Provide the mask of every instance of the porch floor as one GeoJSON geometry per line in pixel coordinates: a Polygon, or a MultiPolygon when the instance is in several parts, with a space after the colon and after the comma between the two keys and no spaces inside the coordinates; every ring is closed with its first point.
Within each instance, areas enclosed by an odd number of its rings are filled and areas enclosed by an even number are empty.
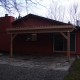
{"type": "Polygon", "coordinates": [[[0,64],[8,64],[14,66],[19,66],[23,67],[36,68],[47,69],[60,70],[64,71],[68,71],[71,65],[75,59],[76,58],[71,57],[70,62],[67,61],[66,57],[60,56],[44,56],[46,57],[38,56],[17,56],[19,57],[15,56],[14,58],[11,58],[8,56],[1,55],[0,58],[0,64]]]}

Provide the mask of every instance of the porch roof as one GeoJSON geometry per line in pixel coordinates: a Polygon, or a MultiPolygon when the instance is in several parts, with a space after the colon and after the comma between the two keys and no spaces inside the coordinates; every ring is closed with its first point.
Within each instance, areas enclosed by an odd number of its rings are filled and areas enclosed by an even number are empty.
{"type": "Polygon", "coordinates": [[[19,33],[46,33],[59,32],[71,32],[76,28],[72,25],[55,25],[51,26],[45,26],[31,27],[23,27],[9,28],[7,29],[8,33],[12,34],[19,33]]]}

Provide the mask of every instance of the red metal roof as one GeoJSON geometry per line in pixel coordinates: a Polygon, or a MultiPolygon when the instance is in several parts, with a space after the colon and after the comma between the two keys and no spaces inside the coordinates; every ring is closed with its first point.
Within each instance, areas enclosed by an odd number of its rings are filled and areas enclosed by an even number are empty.
{"type": "Polygon", "coordinates": [[[29,14],[25,16],[20,18],[20,19],[15,20],[12,24],[15,25],[13,24],[17,24],[22,21],[26,20],[30,18],[34,18],[35,20],[35,18],[44,20],[54,23],[54,25],[69,25],[69,24],[55,20],[44,17],[32,14],[29,14]]]}
{"type": "MultiPolygon", "coordinates": [[[[70,32],[74,30],[74,26],[73,25],[67,24],[67,23],[59,22],[60,21],[52,20],[53,19],[45,18],[45,17],[37,16],[37,15],[30,14],[15,21],[12,23],[14,26],[13,28],[8,28],[7,31],[12,34],[14,33],[50,33],[50,32],[67,32],[67,31],[70,31],[70,32]],[[46,23],[43,22],[43,25],[41,23],[38,25],[35,24],[35,25],[31,25],[31,26],[29,25],[29,27],[25,21],[26,25],[25,25],[22,23],[22,25],[20,25],[20,22],[22,22],[28,19],[33,18],[33,22],[36,18],[39,19],[39,23],[41,20],[44,21],[45,19],[46,23]],[[46,23],[49,22],[50,24],[47,25],[46,23]],[[46,24],[45,26],[44,24],[46,24]],[[15,27],[17,25],[17,27],[15,27]],[[41,27],[40,25],[42,25],[41,27]],[[53,24],[52,23],[53,23],[53,24]],[[18,24],[18,25],[17,25],[18,24]],[[24,27],[25,26],[25,27],[24,27]]],[[[31,24],[32,22],[28,24],[31,24]]],[[[38,23],[36,22],[36,23],[38,23]]]]}

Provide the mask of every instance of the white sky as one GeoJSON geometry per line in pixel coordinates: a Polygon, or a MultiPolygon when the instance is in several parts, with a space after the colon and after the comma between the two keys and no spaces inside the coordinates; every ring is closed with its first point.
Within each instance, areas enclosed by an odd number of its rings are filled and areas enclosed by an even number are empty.
{"type": "MultiPolygon", "coordinates": [[[[48,9],[49,9],[49,6],[50,5],[52,0],[41,0],[41,2],[40,2],[41,4],[44,5],[45,7],[39,5],[39,6],[33,7],[33,9],[28,12],[31,13],[46,17],[48,16],[48,9]],[[36,8],[36,7],[38,7],[36,8]],[[46,7],[46,8],[45,7],[46,7]]],[[[60,5],[65,8],[65,21],[69,20],[67,18],[69,18],[69,13],[68,12],[69,12],[69,8],[74,2],[75,4],[79,4],[80,5],[80,0],[53,0],[54,1],[54,3],[56,2],[56,3],[58,3],[58,5],[60,5]]],[[[4,13],[4,10],[0,8],[0,16],[4,16],[5,13],[4,13]]],[[[23,10],[21,11],[22,13],[21,14],[22,16],[25,16],[27,14],[25,10],[23,10]]],[[[15,17],[18,16],[18,14],[14,12],[14,14],[8,14],[13,16],[15,16],[15,17]]],[[[78,9],[77,14],[78,14],[78,16],[80,17],[79,15],[80,14],[80,10],[78,9]]],[[[23,2],[23,0],[21,0],[23,2]]],[[[79,7],[80,8],[80,6],[79,7]]]]}
{"type": "MultiPolygon", "coordinates": [[[[40,5],[36,7],[30,7],[34,9],[29,10],[29,13],[37,14],[37,15],[45,16],[47,10],[51,2],[51,0],[41,0],[40,4],[44,6],[41,6],[40,5]],[[42,7],[45,6],[45,7],[42,7]],[[46,7],[46,8],[45,8],[46,7]]],[[[0,16],[4,16],[5,15],[5,10],[3,8],[0,8],[0,16]]],[[[20,15],[25,16],[27,13],[26,10],[21,11],[23,13],[20,15]]],[[[14,13],[8,15],[12,15],[15,16],[15,17],[19,15],[17,13],[14,12],[14,13]]],[[[21,0],[21,3],[24,3],[24,0],[21,0]]],[[[35,0],[34,1],[35,1],[35,0]]],[[[37,0],[38,1],[38,0],[37,0]]]]}

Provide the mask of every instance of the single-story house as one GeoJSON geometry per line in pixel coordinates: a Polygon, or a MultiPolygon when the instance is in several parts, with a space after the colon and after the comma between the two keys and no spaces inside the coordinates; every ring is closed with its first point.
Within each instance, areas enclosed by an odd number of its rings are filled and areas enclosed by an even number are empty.
{"type": "Polygon", "coordinates": [[[68,58],[70,58],[70,55],[76,55],[74,56],[80,55],[80,29],[77,25],[77,27],[73,25],[66,23],[65,23],[58,21],[47,18],[32,14],[28,14],[28,15],[16,20],[11,16],[7,16],[3,17],[0,18],[0,27],[1,25],[0,34],[0,42],[1,46],[0,47],[0,51],[10,52],[11,58],[13,55],[14,54],[18,54],[35,55],[53,55],[59,53],[60,56],[62,54],[67,55],[68,58]]]}

